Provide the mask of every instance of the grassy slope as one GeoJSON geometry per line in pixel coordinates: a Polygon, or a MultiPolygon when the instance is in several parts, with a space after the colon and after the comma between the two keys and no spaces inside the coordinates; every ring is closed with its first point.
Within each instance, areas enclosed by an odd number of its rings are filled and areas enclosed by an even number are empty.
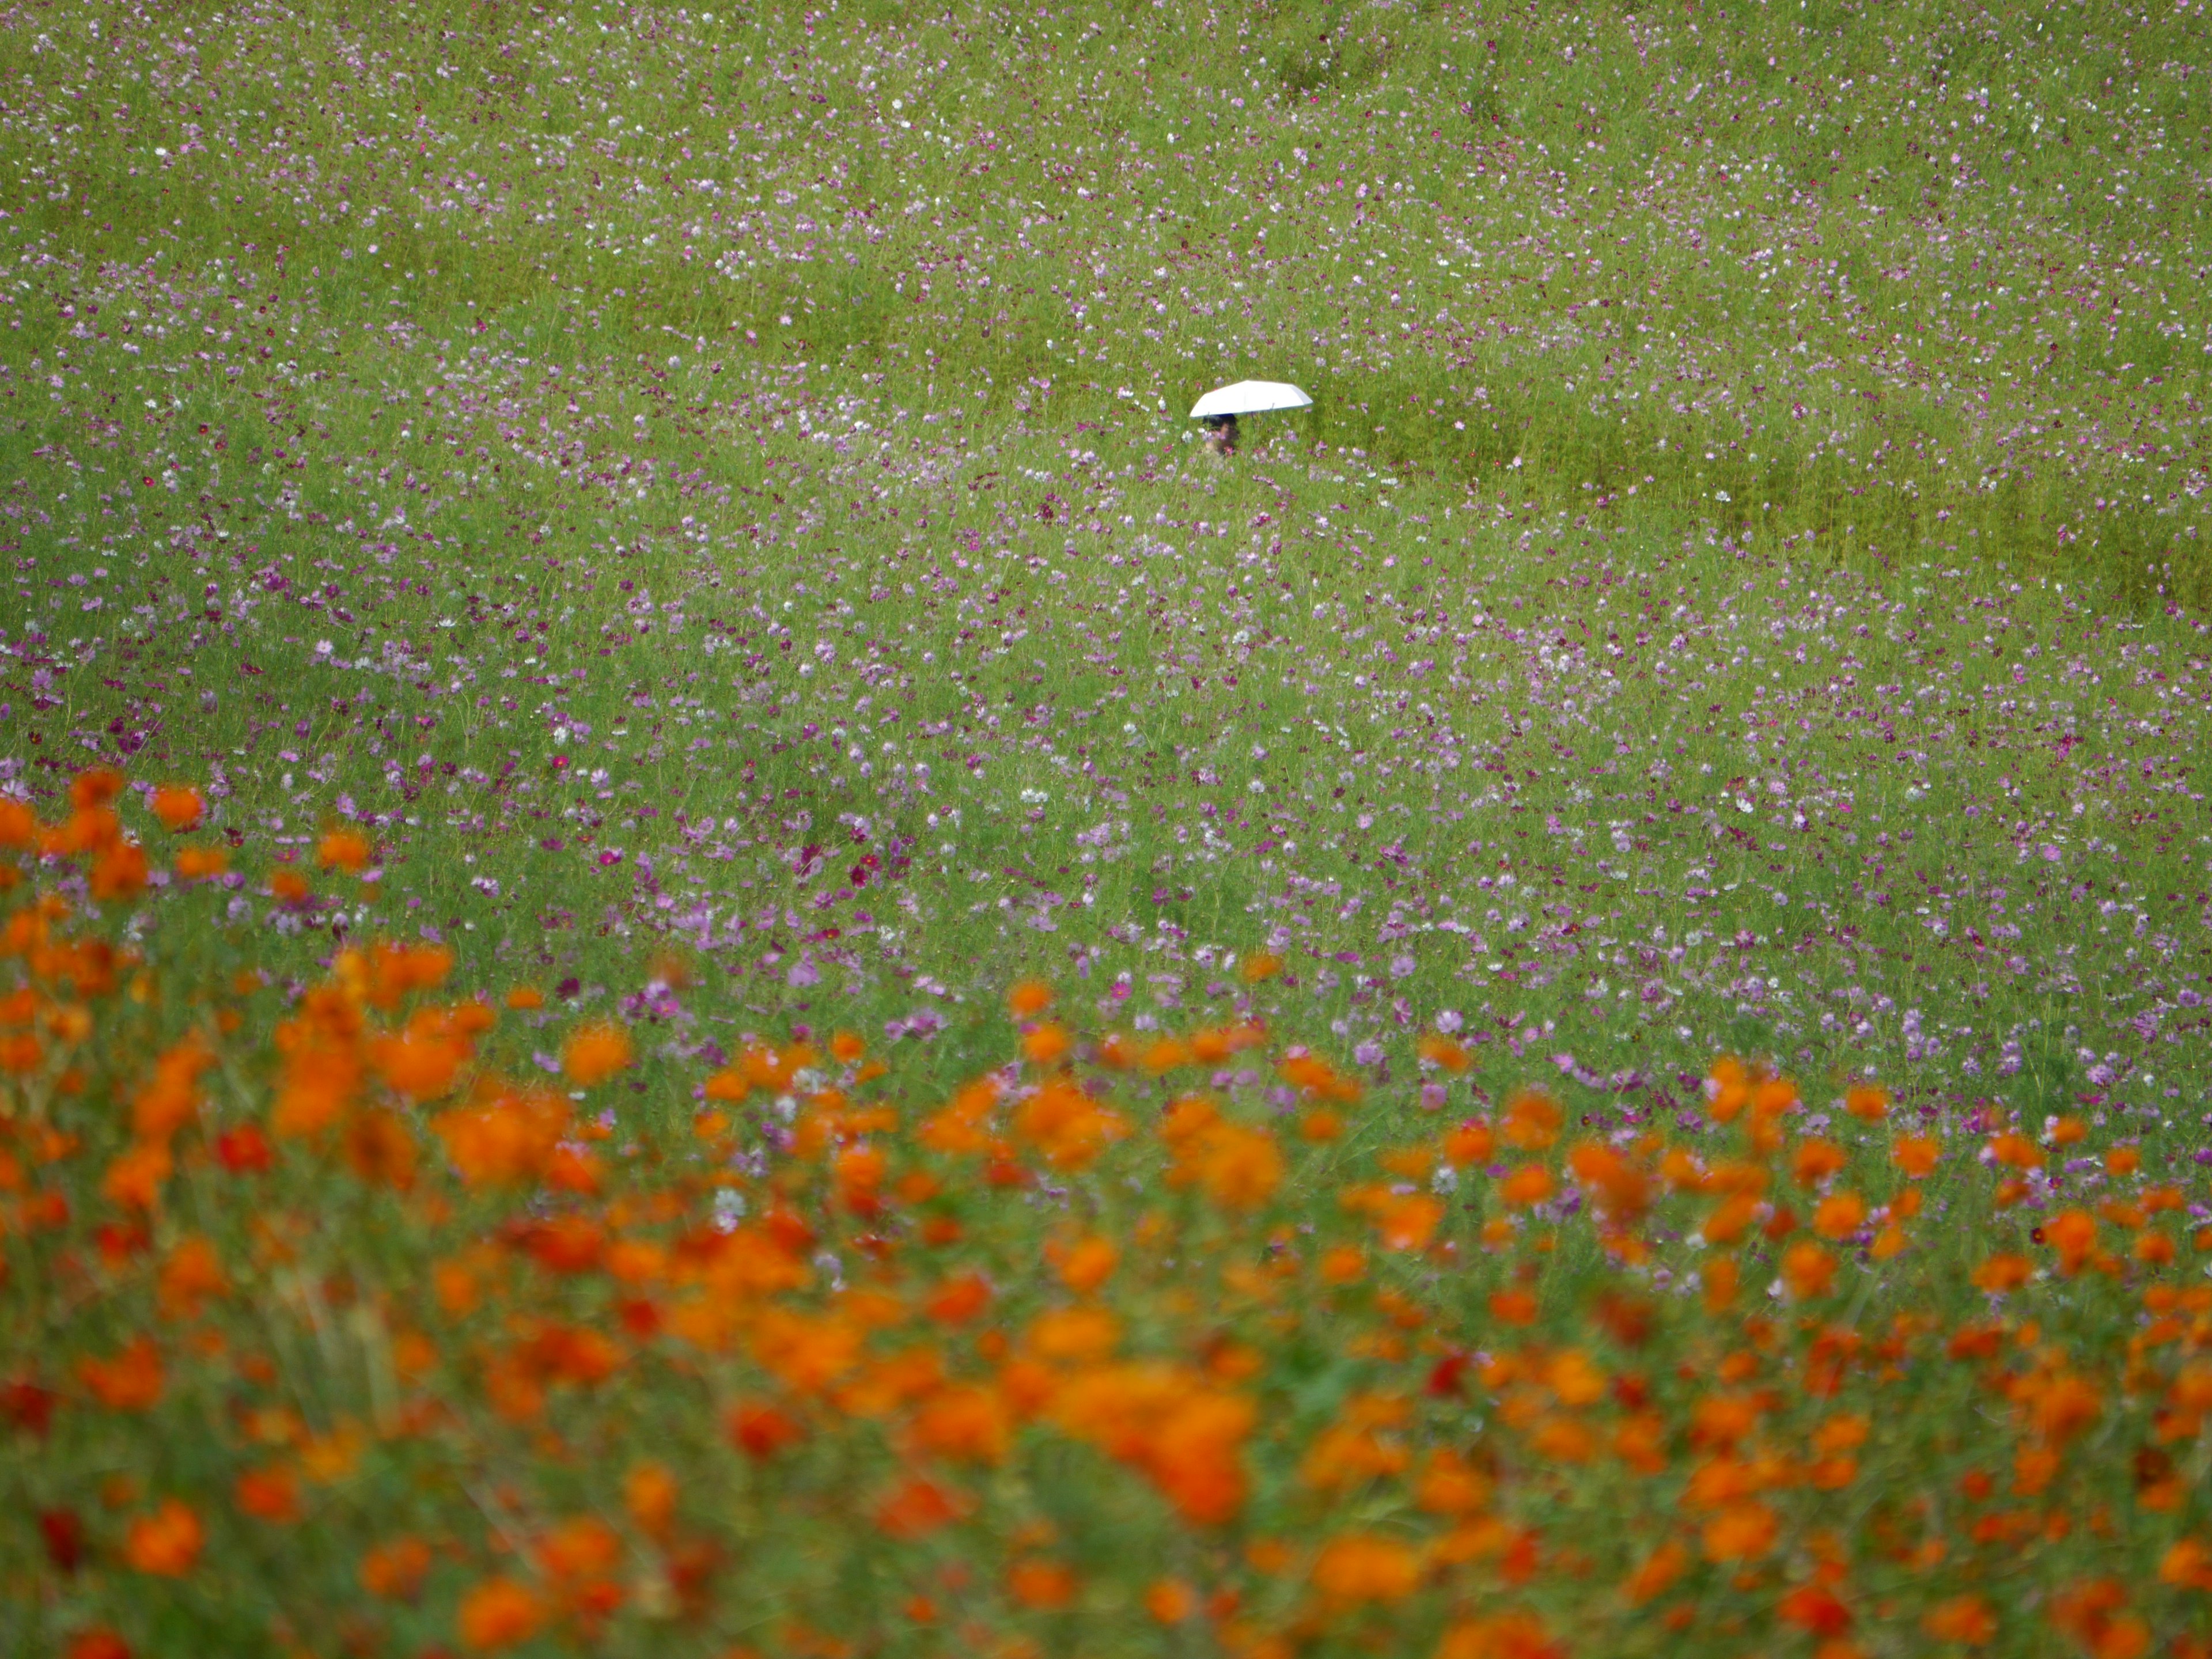
{"type": "Polygon", "coordinates": [[[2132,1066],[2147,1107],[2184,1082],[2203,952],[2201,596],[2204,131],[2185,18],[2094,7],[1971,15],[1934,6],[1526,21],[1454,7],[744,14],[415,8],[138,21],[70,9],[15,19],[1,38],[12,167],[1,441],[16,587],[0,748],[35,793],[98,752],[153,775],[219,774],[228,827],[287,844],[333,813],[374,817],[392,860],[382,922],[483,935],[512,971],[627,985],[644,935],[714,959],[706,1006],[741,1024],[783,1006],[963,1018],[1020,965],[1130,985],[1146,1018],[1203,1000],[1224,951],[1285,945],[1298,977],[1277,1012],[1347,1048],[1452,1009],[1495,1022],[1492,1086],[1557,1051],[1666,1073],[1723,1040],[1782,1049],[1810,1074],[1905,1066],[1934,1095],[2021,1073],[2033,1111],[2132,1066]],[[1226,473],[1194,465],[1178,400],[1244,373],[1288,374],[1319,398],[1226,473]]]}

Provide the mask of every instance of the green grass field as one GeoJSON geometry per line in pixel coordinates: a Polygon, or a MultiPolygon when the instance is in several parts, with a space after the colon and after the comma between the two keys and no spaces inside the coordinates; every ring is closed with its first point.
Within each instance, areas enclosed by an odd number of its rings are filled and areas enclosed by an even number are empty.
{"type": "Polygon", "coordinates": [[[634,1023],[645,1113],[685,1133],[696,1069],[752,1042],[859,1030],[925,1093],[1010,1053],[1009,984],[1049,980],[1073,1024],[1154,1035],[1253,1016],[1364,1079],[1363,1147],[1550,1081],[1611,1126],[1692,1115],[1716,1052],[1770,1060],[1820,1101],[1869,1078],[1942,1133],[2081,1116],[2210,1218],[2208,540],[2212,320],[2203,7],[1735,4],[1541,14],[1449,3],[538,9],[487,3],[133,11],[67,3],[0,17],[0,790],[54,819],[84,768],[120,768],[134,832],[155,785],[196,784],[238,870],[216,884],[158,879],[131,931],[173,972],[251,963],[295,994],[348,942],[444,942],[460,988],[544,992],[495,1042],[526,1071],[583,1015],[634,1023]],[[1209,457],[1182,411],[1206,387],[1250,375],[1300,383],[1312,410],[1247,421],[1240,455],[1209,457]],[[316,846],[346,824],[377,849],[371,885],[319,869],[316,846]],[[1442,1030],[1468,1050],[1464,1079],[1418,1065],[1415,1037],[1442,1030]],[[305,899],[269,892],[279,864],[308,876],[305,899]]]}
{"type": "Polygon", "coordinates": [[[472,963],[612,986],[651,935],[692,944],[738,1007],[860,990],[896,1017],[1033,966],[1198,986],[1210,947],[1359,957],[1305,969],[1315,1017],[1358,1041],[1444,1008],[1552,1024],[1590,1051],[1758,1033],[1811,1067],[1903,1063],[1954,1090],[2015,1060],[2064,1091],[2203,971],[2202,598],[2204,137],[2187,68],[2194,14],[1767,9],[1544,21],[1426,5],[1075,13],[307,11],[155,27],[67,11],[6,32],[10,200],[6,461],[15,575],[5,753],[34,797],[94,757],[215,784],[225,828],[282,847],[336,816],[376,825],[406,923],[478,934],[472,963]],[[1203,466],[1179,410],[1206,385],[1252,373],[1299,380],[1316,410],[1261,422],[1234,467],[1203,466]]]}

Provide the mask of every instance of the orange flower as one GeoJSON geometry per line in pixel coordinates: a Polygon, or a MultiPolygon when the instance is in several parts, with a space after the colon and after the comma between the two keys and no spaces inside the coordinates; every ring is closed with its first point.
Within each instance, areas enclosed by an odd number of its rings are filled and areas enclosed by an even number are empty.
{"type": "Polygon", "coordinates": [[[1806,1301],[1826,1294],[1838,1266],[1835,1257],[1824,1248],[1802,1239],[1784,1251],[1781,1266],[1783,1276],[1793,1297],[1806,1301]]]}
{"type": "Polygon", "coordinates": [[[2172,1545],[2161,1558],[2159,1571],[2160,1582],[2179,1588],[2212,1593],[2212,1549],[2196,1539],[2184,1539],[2172,1545]]]}
{"type": "Polygon", "coordinates": [[[347,953],[339,959],[355,983],[366,970],[365,1000],[380,1010],[393,1008],[406,994],[438,987],[451,970],[453,955],[443,945],[387,944],[378,944],[365,966],[356,953],[347,953]]]}
{"type": "Polygon", "coordinates": [[[1024,1336],[1026,1346],[1040,1358],[1054,1362],[1075,1363],[1103,1359],[1118,1346],[1121,1335],[1121,1322],[1114,1314],[1094,1304],[1047,1311],[1037,1316],[1030,1324],[1024,1336]]]}
{"type": "Polygon", "coordinates": [[[1532,1324],[1537,1316],[1538,1304],[1534,1297],[1526,1291],[1516,1289],[1492,1293],[1488,1300],[1489,1310],[1492,1317],[1502,1324],[1518,1327],[1532,1324]]]}
{"type": "Polygon", "coordinates": [[[1786,1114],[1796,1108],[1799,1098],[1796,1083],[1785,1077],[1771,1077],[1753,1084],[1750,1103],[1755,1118],[1772,1120],[1786,1114]]]}
{"type": "Polygon", "coordinates": [[[159,1274],[157,1297],[162,1311],[168,1317],[179,1319],[195,1317],[204,1300],[228,1294],[228,1283],[215,1247],[206,1238],[195,1235],[182,1237],[170,1249],[159,1274]]]}
{"type": "Polygon", "coordinates": [[[925,1120],[918,1135],[923,1145],[936,1152],[955,1156],[975,1156],[988,1152],[994,1143],[989,1120],[1002,1090],[996,1078],[987,1077],[963,1087],[951,1103],[925,1120]]]}
{"type": "Polygon", "coordinates": [[[1444,1159],[1455,1169],[1462,1169],[1488,1160],[1493,1150],[1494,1138],[1488,1126],[1480,1122],[1470,1121],[1456,1127],[1445,1136],[1443,1145],[1444,1159]]]}
{"type": "Polygon", "coordinates": [[[374,856],[374,848],[368,838],[359,830],[346,827],[339,827],[328,830],[322,837],[318,848],[319,863],[325,869],[337,869],[348,873],[356,873],[368,865],[374,856]]]}
{"type": "Polygon", "coordinates": [[[1279,1184],[1284,1172],[1284,1161],[1272,1135],[1265,1130],[1222,1120],[1209,1103],[1192,1097],[1177,1103],[1162,1123],[1160,1133],[1175,1150],[1175,1160],[1168,1176],[1172,1185],[1198,1184],[1221,1208],[1250,1211],[1265,1203],[1279,1184]]]}
{"type": "Polygon", "coordinates": [[[1754,1498],[1731,1504],[1705,1522],[1700,1539],[1707,1558],[1717,1562],[1747,1561],[1761,1558],[1772,1548],[1779,1534],[1779,1519],[1771,1509],[1754,1498]]]}
{"type": "Polygon", "coordinates": [[[1253,952],[1244,957],[1240,967],[1241,976],[1249,983],[1257,983],[1273,977],[1280,972],[1283,965],[1282,957],[1273,953],[1262,951],[1253,952]]]}
{"type": "Polygon", "coordinates": [[[222,849],[194,848],[185,848],[177,854],[174,868],[176,876],[181,880],[191,881],[208,879],[224,872],[228,867],[228,854],[222,849]]]}
{"type": "Polygon", "coordinates": [[[562,1057],[564,1073],[583,1087],[592,1087],[628,1068],[634,1061],[634,1050],[627,1029],[609,1021],[583,1026],[571,1033],[564,1044],[562,1057]]]}
{"type": "Polygon", "coordinates": [[[1920,1624],[1924,1632],[1936,1640],[1975,1647],[1992,1641],[1997,1631],[1997,1622],[1985,1601],[1978,1595],[1968,1594],[1954,1596],[1938,1604],[1923,1616],[1920,1624]]]}
{"type": "Polygon", "coordinates": [[[477,1650],[492,1650],[514,1645],[528,1639],[543,1622],[544,1612],[536,1595],[526,1585],[508,1577],[493,1577],[475,1585],[463,1600],[459,1613],[459,1629],[463,1644],[477,1650]]]}
{"type": "Polygon", "coordinates": [[[1063,1283],[1079,1295],[1093,1293],[1113,1273],[1119,1261],[1119,1252],[1112,1241],[1094,1235],[1079,1240],[1066,1249],[1058,1260],[1058,1272],[1063,1283]]]}
{"type": "Polygon", "coordinates": [[[127,1531],[124,1551],[126,1561],[135,1570],[152,1576],[182,1577],[191,1570],[204,1547],[204,1531],[199,1518],[191,1508],[175,1498],[165,1499],[152,1514],[135,1519],[127,1531]]]}
{"type": "Polygon", "coordinates": [[[1052,1006],[1055,995],[1048,983],[1037,980],[1024,980],[1012,987],[1008,998],[1009,1011],[1016,1020],[1025,1020],[1033,1018],[1052,1006]]]}
{"type": "Polygon", "coordinates": [[[2124,1611],[2127,1591],[2118,1580],[2108,1578],[2085,1582],[2066,1588],[2050,1600],[2048,1615],[2051,1623],[2072,1638],[2096,1659],[2137,1659],[2150,1649],[2150,1633],[2142,1620],[2124,1611]]]}
{"type": "Polygon", "coordinates": [[[1455,1075],[1465,1071],[1471,1062],[1466,1048],[1440,1032],[1425,1034],[1418,1042],[1417,1049],[1421,1058],[1455,1075]]]}
{"type": "Polygon", "coordinates": [[[1062,1564],[1030,1560],[1016,1564],[1008,1573],[1008,1589],[1015,1602],[1036,1610],[1055,1610],[1066,1607],[1073,1599],[1076,1588],[1075,1575],[1062,1564]]]}
{"type": "Polygon", "coordinates": [[[1868,1206],[1856,1193],[1838,1192],[1824,1198],[1816,1207],[1812,1224],[1814,1231],[1829,1239],[1838,1240],[1850,1237],[1864,1223],[1868,1206]]]}
{"type": "Polygon", "coordinates": [[[1539,1615],[1526,1610],[1510,1610],[1495,1615],[1449,1626],[1436,1651],[1435,1659],[1565,1659],[1566,1650],[1553,1639],[1548,1627],[1539,1615]]]}
{"type": "Polygon", "coordinates": [[[1507,1105],[1499,1136],[1507,1146],[1523,1152],[1540,1152],[1551,1146],[1557,1139],[1565,1113],[1557,1101],[1540,1091],[1524,1090],[1514,1095],[1507,1105]]]}
{"type": "Polygon", "coordinates": [[[410,1536],[404,1536],[371,1548],[362,1558],[357,1575],[362,1588],[372,1595],[390,1599],[410,1600],[415,1596],[434,1561],[430,1549],[422,1540],[410,1536]]]}
{"type": "Polygon", "coordinates": [[[2059,1213],[2044,1224],[2045,1239],[2060,1254],[2060,1272],[2069,1276],[2078,1272],[2097,1243],[2097,1225],[2094,1217],[2081,1209],[2070,1209],[2059,1213]]]}
{"type": "Polygon", "coordinates": [[[409,1120],[392,1111],[374,1109],[357,1112],[345,1124],[342,1143],[349,1169],[364,1183],[388,1186],[404,1192],[412,1185],[416,1159],[414,1131],[409,1120]]]}
{"type": "Polygon", "coordinates": [[[159,1200],[161,1190],[173,1170],[173,1158],[166,1142],[138,1142],[125,1150],[111,1164],[102,1182],[102,1194],[119,1207],[152,1210],[159,1200]]]}
{"type": "Polygon", "coordinates": [[[751,1404],[737,1406],[729,1413],[726,1423],[731,1440],[755,1462],[763,1462],[802,1439],[805,1431],[797,1421],[774,1405],[751,1404]]]}
{"type": "Polygon", "coordinates": [[[1921,1180],[1932,1172],[1942,1155],[1941,1141],[1932,1137],[1901,1137],[1894,1143],[1892,1154],[1893,1162],[1911,1180],[1921,1180]]]}
{"type": "Polygon", "coordinates": [[[1709,1109],[1716,1121],[1729,1122],[1738,1116],[1749,1100],[1752,1076],[1743,1062],[1735,1057],[1724,1055],[1717,1060],[1711,1070],[1708,1086],[1709,1109]]]}
{"type": "Polygon", "coordinates": [[[556,1583],[603,1575],[619,1559],[623,1547],[619,1535],[606,1522],[592,1515],[569,1518],[557,1525],[538,1541],[537,1553],[539,1564],[549,1581],[556,1583]]]}
{"type": "Polygon", "coordinates": [[[1022,1035],[1021,1046],[1025,1058],[1037,1066],[1049,1066],[1064,1058],[1072,1046],[1066,1029],[1056,1024],[1048,1022],[1038,1025],[1022,1035]]]}
{"type": "Polygon", "coordinates": [[[196,1037],[189,1036],[173,1045],[155,1061],[153,1076],[132,1099],[132,1133],[143,1141],[164,1141],[188,1124],[198,1111],[202,1098],[198,1082],[200,1074],[215,1062],[196,1037]]]}
{"type": "Polygon", "coordinates": [[[289,1467],[282,1464],[242,1473],[234,1484],[234,1498],[239,1510],[248,1516],[272,1525],[286,1525],[298,1521],[302,1514],[297,1474],[289,1467]]]}
{"type": "Polygon", "coordinates": [[[1375,1214],[1382,1248],[1388,1250],[1416,1251],[1426,1249],[1448,1212],[1442,1200],[1427,1194],[1393,1194],[1375,1214]]]}
{"type": "Polygon", "coordinates": [[[920,1478],[909,1480],[893,1490],[876,1508],[874,1518],[877,1528],[887,1536],[903,1541],[924,1538],[959,1517],[966,1505],[945,1488],[920,1478]]]}
{"type": "Polygon", "coordinates": [[[1577,1145],[1568,1160],[1577,1181],[1595,1194],[1597,1206],[1610,1221],[1628,1223],[1644,1212],[1651,1200],[1650,1176],[1612,1147],[1600,1141],[1588,1140],[1577,1145]]]}
{"type": "Polygon", "coordinates": [[[678,1492],[677,1479],[665,1465],[649,1461],[633,1467],[624,1478],[624,1501],[629,1512],[642,1531],[657,1539],[665,1536],[672,1526],[678,1492]]]}
{"type": "Polygon", "coordinates": [[[1438,1448],[1430,1453],[1413,1486],[1418,1506],[1426,1513],[1447,1516],[1467,1516],[1481,1510],[1488,1502],[1492,1488],[1488,1479],[1449,1448],[1438,1448]]]}
{"type": "Polygon", "coordinates": [[[1289,1084],[1306,1093],[1343,1104],[1355,1103],[1362,1093],[1355,1080],[1340,1076],[1328,1062],[1314,1054],[1294,1051],[1278,1063],[1278,1072],[1289,1084]]]}
{"type": "Polygon", "coordinates": [[[1175,1038],[1164,1036],[1146,1046],[1139,1057],[1139,1063],[1145,1070],[1156,1076],[1194,1063],[1195,1057],[1187,1044],[1175,1038]]]}
{"type": "Polygon", "coordinates": [[[2018,1288],[2027,1281],[2033,1270],[2033,1264],[2026,1258],[2014,1254],[1999,1253],[1990,1257],[1973,1271],[1971,1279],[1977,1287],[1993,1294],[2001,1294],[2018,1288]]]}
{"type": "Polygon", "coordinates": [[[443,1112],[430,1125],[465,1181],[472,1186],[492,1186],[514,1182],[536,1176],[548,1165],[568,1127],[568,1103],[546,1094],[532,1093],[512,1096],[495,1094],[484,1103],[443,1112]]]}
{"type": "Polygon", "coordinates": [[[143,1336],[135,1340],[112,1359],[79,1358],[76,1368],[79,1377],[99,1401],[110,1409],[120,1411],[147,1411],[160,1401],[164,1389],[164,1370],[159,1352],[150,1340],[143,1336]]]}
{"type": "Polygon", "coordinates": [[[171,832],[184,832],[198,826],[204,812],[204,801],[197,789],[188,785],[173,784],[155,789],[149,799],[149,805],[155,817],[171,832]]]}
{"type": "Polygon", "coordinates": [[[1847,1111],[1852,1115],[1866,1121],[1879,1121],[1887,1115],[1891,1098],[1887,1089],[1877,1084],[1865,1082],[1851,1085],[1845,1092],[1844,1102],[1847,1111]]]}
{"type": "Polygon", "coordinates": [[[371,1058],[383,1080],[396,1092],[417,1103],[434,1098],[450,1091],[460,1065],[469,1057],[470,1045],[453,1033],[412,1026],[400,1035],[379,1037],[372,1046],[371,1058]]]}
{"type": "Polygon", "coordinates": [[[941,1324],[957,1325],[971,1320],[988,1307],[994,1295],[989,1281],[981,1274],[971,1271],[950,1278],[933,1293],[925,1307],[929,1318],[941,1324]]]}
{"type": "Polygon", "coordinates": [[[1553,1191],[1553,1177],[1542,1164],[1529,1163],[1516,1167],[1498,1184],[1498,1194],[1502,1202],[1513,1208],[1527,1207],[1546,1201],[1553,1191]]]}
{"type": "Polygon", "coordinates": [[[1345,1127],[1341,1116],[1328,1108],[1316,1108],[1304,1114],[1299,1123],[1299,1135],[1302,1139],[1312,1144],[1327,1144],[1341,1138],[1345,1127]]]}
{"type": "Polygon", "coordinates": [[[1781,1620],[1822,1639],[1840,1638],[1853,1623],[1850,1610],[1826,1585],[1817,1583],[1799,1585],[1783,1596],[1777,1610],[1781,1620]]]}
{"type": "Polygon", "coordinates": [[[95,1626],[80,1632],[73,1638],[65,1651],[67,1659],[133,1659],[132,1650],[120,1634],[107,1626],[95,1626]]]}
{"type": "Polygon", "coordinates": [[[1357,1282],[1365,1275],[1366,1262],[1364,1252],[1355,1246],[1340,1244],[1324,1253],[1317,1265],[1317,1274],[1326,1284],[1342,1285],[1357,1282]]]}
{"type": "Polygon", "coordinates": [[[79,811],[87,811],[105,805],[114,799],[125,787],[125,780],[120,773],[107,768],[90,768],[76,775],[71,781],[70,797],[72,806],[79,811]]]}
{"type": "Polygon", "coordinates": [[[1809,1139],[1799,1144],[1793,1158],[1793,1175],[1798,1184],[1809,1189],[1842,1169],[1847,1160],[1843,1150],[1832,1142],[1817,1139],[1809,1139]]]}
{"type": "Polygon", "coordinates": [[[995,1465],[1004,1462],[1011,1443],[1012,1422],[1006,1403],[997,1393],[981,1386],[957,1384],[941,1389],[929,1397],[915,1416],[914,1427],[917,1443],[929,1453],[945,1459],[995,1465]]]}
{"type": "Polygon", "coordinates": [[[118,840],[100,851],[88,884],[92,896],[100,901],[133,897],[145,887],[149,872],[143,850],[134,842],[118,840]]]}
{"type": "Polygon", "coordinates": [[[2102,1413],[2102,1398],[2095,1385],[2075,1373],[2062,1371],[2034,1386],[2027,1394],[2036,1431],[2052,1446],[2063,1445],[2094,1424],[2102,1413]]]}
{"type": "Polygon", "coordinates": [[[1723,1257],[1710,1263],[1704,1271],[1705,1292],[1702,1301],[1705,1310],[1710,1315],[1717,1314],[1731,1304],[1739,1288],[1740,1266],[1734,1257],[1723,1257]]]}
{"type": "Polygon", "coordinates": [[[1423,1572],[1419,1556],[1405,1544],[1370,1532],[1340,1534],[1323,1547],[1312,1571],[1315,1587],[1328,1601],[1341,1605],[1401,1601],[1418,1587],[1423,1572]]]}
{"type": "Polygon", "coordinates": [[[1127,1122],[1070,1081],[1048,1079],[1018,1106],[1013,1115],[1012,1129],[1056,1169],[1072,1171],[1085,1169],[1109,1146],[1128,1133],[1127,1122]]]}
{"type": "Polygon", "coordinates": [[[1623,1593],[1632,1603],[1641,1606],[1662,1594],[1687,1571],[1692,1561],[1689,1552],[1680,1541],[1670,1539],[1662,1543],[1636,1570],[1623,1586],[1623,1593]]]}
{"type": "Polygon", "coordinates": [[[1195,1590],[1183,1580],[1164,1578],[1154,1582],[1146,1590],[1144,1601],[1146,1611],[1156,1622],[1164,1626],[1182,1624],[1192,1618],[1199,1610],[1199,1598],[1195,1590]]]}

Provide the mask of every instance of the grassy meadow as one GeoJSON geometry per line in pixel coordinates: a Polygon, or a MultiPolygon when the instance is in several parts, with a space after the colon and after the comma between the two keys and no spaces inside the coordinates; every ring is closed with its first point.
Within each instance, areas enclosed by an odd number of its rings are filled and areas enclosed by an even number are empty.
{"type": "Polygon", "coordinates": [[[2212,1616],[2208,974],[2208,170],[2203,7],[1742,4],[1548,13],[1443,3],[908,7],[22,7],[0,16],[0,843],[11,859],[0,1000],[0,1648],[28,1653],[1185,1654],[2200,1654],[2212,1616]],[[1288,378],[1316,398],[1212,458],[1182,412],[1214,384],[1288,378]]]}

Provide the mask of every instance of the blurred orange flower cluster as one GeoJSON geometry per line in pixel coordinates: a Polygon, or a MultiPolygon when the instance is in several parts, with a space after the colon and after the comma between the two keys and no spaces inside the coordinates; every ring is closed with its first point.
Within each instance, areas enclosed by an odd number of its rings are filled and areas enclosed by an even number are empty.
{"type": "MultiPolygon", "coordinates": [[[[544,998],[454,993],[454,955],[428,944],[343,944],[317,981],[276,994],[258,970],[181,969],[191,945],[115,919],[151,873],[96,778],[58,830],[0,802],[0,836],[34,876],[65,860],[95,872],[76,897],[19,873],[0,945],[0,1311],[18,1337],[0,1363],[0,1422],[26,1497],[0,1524],[0,1559],[75,1659],[281,1647],[287,1653],[659,1650],[732,1653],[1185,1651],[1270,1656],[1376,1650],[1456,1659],[1685,1650],[1853,1656],[1940,1649],[2200,1656],[2212,1608],[2212,1530],[2201,1480],[2212,1415],[2212,1305],[2184,1187],[2109,1144],[2091,1181],[2061,1189],[2045,1146],[2094,1147],[2082,1125],[1895,1130],[1887,1091],[1846,1079],[1818,1125],[1790,1079],[1733,1057],[1714,1062],[1696,1126],[1597,1127],[1556,1093],[1525,1089],[1449,1125],[1250,1018],[1174,1036],[1084,1030],[1036,981],[1011,993],[1012,1042],[969,1055],[957,1079],[874,1054],[857,1034],[748,1042],[712,1073],[641,1047],[620,1018],[572,1025],[538,1084],[517,1079],[544,998]]],[[[198,796],[166,788],[147,807],[170,832],[200,823],[198,796]]],[[[1472,1068],[1467,1048],[1432,1033],[1416,1052],[1448,1075],[1472,1068]]],[[[325,846],[326,866],[362,869],[369,849],[325,846]]]]}

